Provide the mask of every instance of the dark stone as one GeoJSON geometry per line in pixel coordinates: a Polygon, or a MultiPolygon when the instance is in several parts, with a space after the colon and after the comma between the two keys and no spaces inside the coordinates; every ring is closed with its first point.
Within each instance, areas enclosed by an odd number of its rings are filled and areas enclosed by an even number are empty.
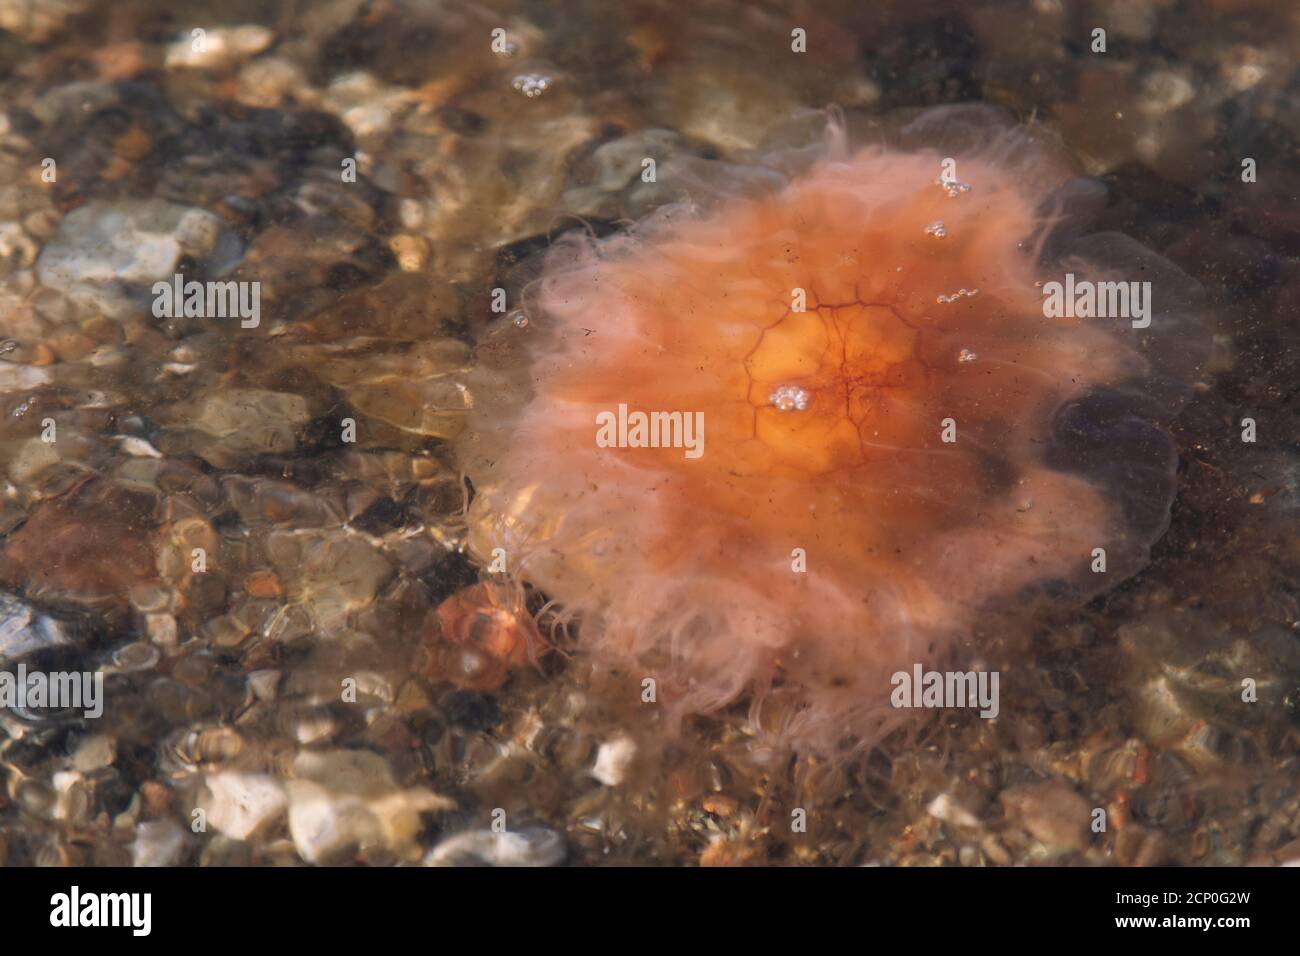
{"type": "Polygon", "coordinates": [[[981,57],[979,42],[961,16],[949,14],[909,26],[883,47],[874,51],[867,51],[873,77],[896,103],[911,105],[928,105],[981,98],[981,85],[974,77],[981,57]]]}
{"type": "Polygon", "coordinates": [[[402,504],[389,498],[383,498],[373,504],[353,521],[354,526],[367,533],[379,536],[387,532],[404,527],[408,521],[406,511],[402,504]]]}
{"type": "Polygon", "coordinates": [[[487,731],[499,724],[502,719],[502,715],[495,697],[478,691],[457,689],[450,692],[441,700],[441,707],[449,723],[453,725],[479,731],[487,731]]]}

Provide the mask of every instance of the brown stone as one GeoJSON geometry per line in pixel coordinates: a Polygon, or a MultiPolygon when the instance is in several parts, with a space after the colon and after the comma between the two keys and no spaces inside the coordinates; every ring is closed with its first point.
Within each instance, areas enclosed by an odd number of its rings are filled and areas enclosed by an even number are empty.
{"type": "Polygon", "coordinates": [[[110,484],[94,481],[83,485],[58,498],[35,505],[24,524],[6,538],[0,562],[0,580],[38,600],[73,604],[113,613],[125,613],[129,607],[128,594],[133,586],[156,579],[153,543],[154,528],[144,501],[110,484]]]}

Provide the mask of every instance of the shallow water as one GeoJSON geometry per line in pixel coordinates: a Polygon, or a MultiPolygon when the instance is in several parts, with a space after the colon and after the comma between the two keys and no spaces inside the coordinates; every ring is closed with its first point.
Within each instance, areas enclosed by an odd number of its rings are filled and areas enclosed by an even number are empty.
{"type": "Polygon", "coordinates": [[[0,398],[1,653],[5,671],[101,675],[103,712],[11,702],[0,714],[0,853],[7,864],[525,863],[529,864],[1275,864],[1300,858],[1297,764],[1297,379],[1299,14],[1272,0],[740,3],[179,2],[0,2],[0,398]],[[546,595],[504,583],[472,556],[459,444],[473,439],[474,351],[500,316],[492,290],[507,289],[507,320],[526,336],[545,318],[512,310],[550,242],[574,226],[614,237],[683,193],[642,179],[644,157],[695,169],[694,194],[761,195],[776,175],[753,158],[816,141],[807,111],[838,105],[852,130],[912,108],[985,101],[1051,133],[1106,190],[1093,229],[1125,232],[1200,282],[1209,303],[1189,399],[1168,427],[1180,453],[1171,521],[1141,573],[1081,607],[1051,598],[978,620],[963,637],[1004,678],[999,719],[948,711],[840,761],[774,748],[750,725],[748,699],[686,721],[678,737],[641,704],[640,673],[608,673],[584,652],[580,627],[554,630],[546,595]],[[185,313],[186,281],[239,283],[224,317],[185,313]]]}

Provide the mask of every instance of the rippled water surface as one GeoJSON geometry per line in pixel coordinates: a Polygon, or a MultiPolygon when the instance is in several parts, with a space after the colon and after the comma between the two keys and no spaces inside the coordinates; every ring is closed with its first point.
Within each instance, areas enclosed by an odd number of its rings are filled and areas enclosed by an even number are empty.
{"type": "MultiPolygon", "coordinates": [[[[430,864],[1247,864],[1300,860],[1298,513],[1300,12],[1286,0],[1006,0],[1002,2],[569,2],[394,0],[151,3],[128,0],[0,0],[0,657],[7,673],[85,674],[103,709],[7,699],[0,713],[0,859],[13,865],[430,864]],[[496,575],[464,450],[498,424],[482,411],[509,404],[480,370],[483,345],[506,328],[523,362],[547,326],[522,296],[555,240],[574,228],[616,239],[669,204],[770,193],[774,158],[820,145],[828,113],[865,141],[919,107],[987,103],[1059,140],[1080,174],[1096,178],[1091,229],[1125,232],[1200,284],[1204,308],[1178,414],[1160,425],[1179,457],[1170,523],[1136,576],[1080,603],[1036,594],[965,621],[958,646],[1003,677],[998,720],[951,710],[843,754],[780,746],[743,692],[674,729],[643,697],[642,673],[589,655],[583,625],[525,569],[496,575]],[[645,179],[645,160],[692,177],[645,179]],[[187,282],[222,284],[189,307],[187,282]]],[[[782,380],[762,393],[793,416],[816,411],[816,391],[782,380]]],[[[991,357],[983,346],[952,353],[973,371],[991,357]]],[[[779,724],[783,660],[767,715],[779,724]]],[[[538,377],[519,365],[512,389],[538,377]]]]}

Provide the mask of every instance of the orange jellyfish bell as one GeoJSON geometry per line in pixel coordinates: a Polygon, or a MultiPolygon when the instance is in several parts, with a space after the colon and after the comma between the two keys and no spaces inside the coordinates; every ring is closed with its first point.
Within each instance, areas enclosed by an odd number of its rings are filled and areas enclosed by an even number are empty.
{"type": "Polygon", "coordinates": [[[829,150],[808,166],[805,151],[769,157],[773,169],[806,166],[777,190],[699,207],[663,207],[626,233],[598,241],[581,234],[557,242],[528,293],[529,326],[495,329],[483,342],[471,388],[478,404],[460,457],[475,486],[471,545],[482,556],[504,546],[519,572],[580,620],[580,640],[600,661],[657,679],[674,714],[710,711],[750,692],[757,712],[781,690],[780,734],[796,747],[831,752],[846,739],[875,740],[902,716],[890,708],[890,674],[942,661],[987,609],[1020,599],[1034,585],[1076,601],[1136,571],[1167,521],[1176,455],[1158,420],[1174,408],[1197,364],[1195,283],[1121,235],[1077,240],[1080,189],[1056,149],[986,107],[932,110],[852,155],[837,129],[829,150]],[[1044,284],[1068,270],[1076,283],[1121,277],[1154,281],[1147,326],[1123,316],[1046,316],[1044,284]],[[1110,557],[1105,574],[1093,569],[1099,550],[1110,557]]]}

